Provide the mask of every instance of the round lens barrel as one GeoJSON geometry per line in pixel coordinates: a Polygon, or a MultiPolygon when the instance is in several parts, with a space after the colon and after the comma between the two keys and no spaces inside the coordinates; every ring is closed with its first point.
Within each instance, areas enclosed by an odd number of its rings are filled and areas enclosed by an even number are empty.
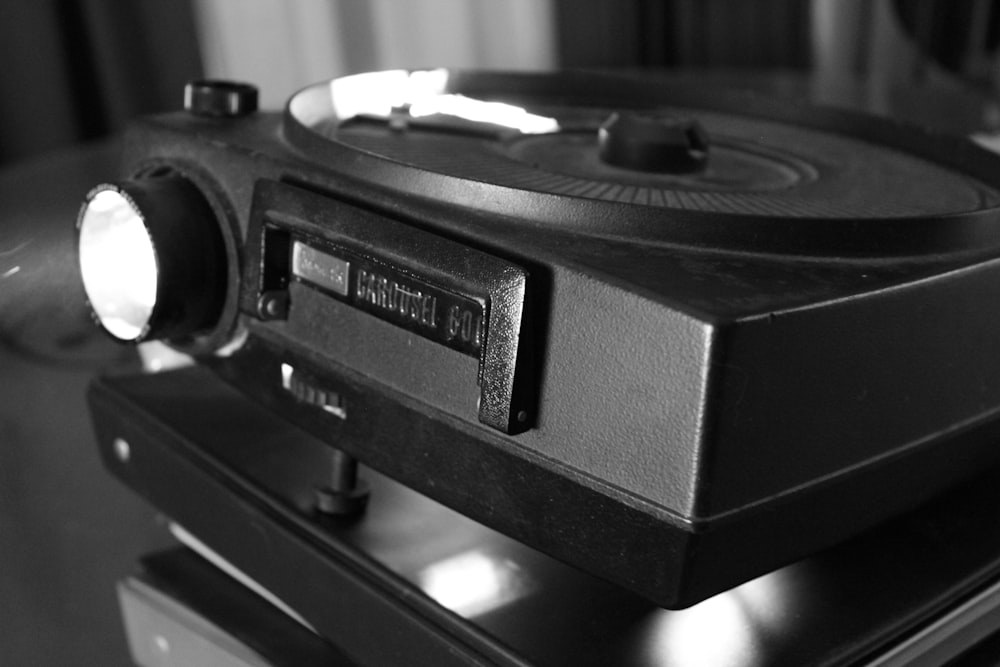
{"type": "Polygon", "coordinates": [[[226,292],[226,262],[223,244],[216,217],[204,197],[194,185],[181,176],[165,176],[100,185],[88,194],[78,218],[78,255],[82,280],[96,319],[109,334],[122,341],[139,342],[146,340],[183,338],[208,329],[219,319],[226,292]]]}

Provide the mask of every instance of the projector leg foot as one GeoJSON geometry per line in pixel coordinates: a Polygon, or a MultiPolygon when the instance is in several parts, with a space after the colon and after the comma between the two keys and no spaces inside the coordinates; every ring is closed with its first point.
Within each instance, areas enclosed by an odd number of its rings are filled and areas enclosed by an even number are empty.
{"type": "Polygon", "coordinates": [[[364,512],[369,494],[368,485],[362,480],[358,479],[357,472],[358,463],[357,459],[338,449],[333,449],[331,460],[331,474],[329,486],[317,489],[316,496],[316,507],[321,513],[340,517],[350,517],[357,516],[364,512]]]}

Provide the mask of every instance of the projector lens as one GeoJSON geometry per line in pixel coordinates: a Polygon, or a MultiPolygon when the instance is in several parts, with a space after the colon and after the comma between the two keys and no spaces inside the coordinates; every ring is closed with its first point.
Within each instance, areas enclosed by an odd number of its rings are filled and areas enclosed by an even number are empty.
{"type": "Polygon", "coordinates": [[[182,342],[207,332],[219,322],[227,291],[227,261],[220,223],[201,191],[185,178],[174,174],[98,186],[87,196],[78,218],[78,256],[82,282],[96,320],[112,336],[122,341],[168,340],[182,342]]]}
{"type": "Polygon", "coordinates": [[[141,212],[129,197],[115,186],[93,193],[85,203],[79,224],[79,261],[84,288],[99,323],[113,336],[124,341],[139,341],[147,331],[156,303],[158,274],[156,253],[141,212]]]}

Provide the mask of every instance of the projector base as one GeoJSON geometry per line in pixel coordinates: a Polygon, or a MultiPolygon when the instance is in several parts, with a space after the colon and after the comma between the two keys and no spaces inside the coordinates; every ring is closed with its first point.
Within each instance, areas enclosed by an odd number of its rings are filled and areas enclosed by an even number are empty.
{"type": "MultiPolygon", "coordinates": [[[[222,560],[280,600],[325,640],[326,656],[367,665],[568,664],[719,664],[738,657],[757,664],[899,664],[920,656],[937,663],[960,654],[1000,629],[1000,595],[994,583],[1000,571],[1000,528],[993,517],[1000,502],[1000,470],[992,470],[946,496],[840,546],[771,573],[683,611],[668,611],[506,538],[370,470],[361,471],[372,492],[366,513],[356,520],[332,518],[315,508],[315,488],[328,480],[330,448],[267,414],[202,368],[157,375],[101,380],[91,390],[91,402],[103,458],[110,471],[196,538],[204,554],[222,560]],[[115,440],[127,441],[129,456],[121,457],[115,440]]],[[[222,572],[184,551],[146,560],[146,573],[121,585],[127,618],[151,599],[175,601],[158,609],[184,609],[250,644],[265,642],[268,626],[245,605],[207,607],[193,591],[234,585],[222,572]]],[[[156,626],[131,621],[132,642],[168,641],[156,626]]],[[[282,637],[312,645],[316,635],[284,629],[282,637]]],[[[285,615],[262,614],[283,627],[303,627],[285,615]]]]}

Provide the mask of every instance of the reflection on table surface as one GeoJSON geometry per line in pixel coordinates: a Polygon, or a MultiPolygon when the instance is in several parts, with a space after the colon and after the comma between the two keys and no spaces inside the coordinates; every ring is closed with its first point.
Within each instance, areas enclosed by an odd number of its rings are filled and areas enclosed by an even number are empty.
{"type": "MultiPolygon", "coordinates": [[[[1000,500],[1000,471],[990,471],[946,496],[843,545],[778,570],[682,611],[663,610],[610,584],[561,563],[478,524],[370,470],[362,471],[373,491],[364,518],[350,524],[319,524],[328,537],[379,568],[384,568],[538,665],[582,664],[651,665],[773,665],[833,663],[863,659],[897,643],[1000,573],[1000,529],[989,510],[1000,500]]],[[[188,381],[201,390],[200,407],[186,410],[195,426],[184,428],[189,438],[201,421],[225,432],[230,419],[238,447],[220,437],[198,443],[223,465],[267,490],[303,519],[313,522],[312,491],[322,483],[328,452],[323,444],[275,421],[272,415],[245,412],[247,401],[227,387],[205,393],[203,370],[189,368],[190,378],[174,386],[173,394],[188,381]],[[249,431],[261,436],[251,443],[241,435],[249,431]]],[[[165,411],[175,413],[183,401],[165,411]]]]}

